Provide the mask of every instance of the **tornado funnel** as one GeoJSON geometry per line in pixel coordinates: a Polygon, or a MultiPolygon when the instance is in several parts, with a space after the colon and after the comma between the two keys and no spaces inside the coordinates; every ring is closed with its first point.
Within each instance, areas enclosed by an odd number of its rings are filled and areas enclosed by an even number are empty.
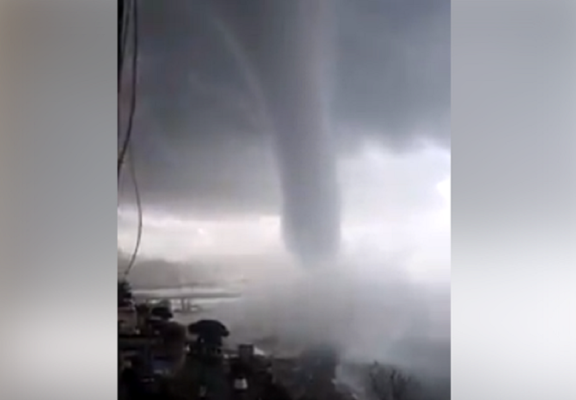
{"type": "Polygon", "coordinates": [[[286,9],[281,13],[275,8],[276,24],[270,31],[276,32],[274,48],[270,50],[271,58],[263,74],[266,78],[266,91],[268,111],[276,137],[277,156],[283,195],[283,228],[286,245],[304,264],[313,264],[333,259],[338,252],[340,241],[340,204],[334,148],[328,110],[330,92],[329,65],[332,57],[330,2],[325,0],[300,0],[291,2],[284,2],[286,9]]]}

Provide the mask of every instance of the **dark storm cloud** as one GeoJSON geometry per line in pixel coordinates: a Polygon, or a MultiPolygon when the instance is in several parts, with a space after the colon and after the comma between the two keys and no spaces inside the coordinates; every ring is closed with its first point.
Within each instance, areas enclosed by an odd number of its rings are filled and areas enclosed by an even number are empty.
{"type": "MultiPolygon", "coordinates": [[[[262,128],[261,107],[235,51],[217,23],[222,21],[230,27],[233,35],[245,47],[247,57],[267,57],[264,53],[279,44],[271,40],[279,35],[271,33],[263,22],[271,17],[258,13],[259,0],[236,2],[224,0],[208,1],[173,0],[168,2],[141,0],[139,106],[136,140],[140,179],[148,195],[178,191],[207,199],[220,198],[224,204],[232,198],[242,205],[268,203],[278,198],[278,188],[274,189],[275,166],[266,152],[270,142],[263,142],[270,132],[262,128]]],[[[340,0],[333,2],[336,19],[335,49],[331,93],[332,120],[334,128],[349,127],[345,131],[367,131],[387,141],[411,143],[414,131],[424,132],[442,143],[449,143],[448,122],[449,118],[450,4],[449,0],[340,0]]],[[[347,132],[344,141],[353,143],[360,134],[347,132]]]]}
{"type": "MultiPolygon", "coordinates": [[[[341,0],[332,2],[336,10],[336,75],[333,105],[337,116],[345,122],[368,126],[389,134],[405,133],[415,127],[440,125],[448,119],[450,97],[450,2],[445,0],[341,0]]],[[[146,94],[155,100],[151,117],[160,119],[167,129],[164,135],[180,135],[185,133],[178,126],[192,124],[187,134],[193,135],[203,131],[226,130],[257,132],[251,125],[247,109],[254,110],[258,105],[245,104],[253,101],[237,62],[214,23],[214,17],[228,21],[227,14],[239,14],[234,23],[245,37],[254,38],[263,33],[258,32],[260,14],[256,11],[257,0],[242,1],[231,12],[229,2],[222,0],[215,2],[222,7],[208,6],[206,2],[176,0],[169,2],[142,1],[142,57],[148,73],[143,76],[140,85],[146,94]]],[[[255,42],[246,44],[254,48],[255,42]]]]}
{"type": "Polygon", "coordinates": [[[414,130],[434,130],[435,139],[446,142],[450,139],[448,129],[450,102],[450,2],[445,0],[361,0],[342,2],[339,31],[339,67],[338,87],[335,108],[344,123],[357,125],[379,131],[385,135],[409,135],[414,130]]]}

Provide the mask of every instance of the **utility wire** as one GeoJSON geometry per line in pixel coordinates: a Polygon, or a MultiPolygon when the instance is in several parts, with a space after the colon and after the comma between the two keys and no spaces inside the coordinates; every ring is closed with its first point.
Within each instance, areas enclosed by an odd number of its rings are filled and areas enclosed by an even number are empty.
{"type": "Polygon", "coordinates": [[[119,28],[118,33],[119,37],[118,50],[118,90],[120,93],[122,85],[121,86],[124,69],[124,60],[126,53],[127,44],[129,33],[129,29],[131,22],[131,10],[130,6],[132,5],[131,1],[127,0],[119,0],[119,28]]]}
{"type": "Polygon", "coordinates": [[[130,107],[128,119],[127,131],[122,143],[118,157],[117,171],[118,181],[120,181],[122,169],[132,135],[133,125],[137,99],[137,90],[138,72],[137,74],[138,58],[139,33],[138,24],[138,11],[137,0],[132,0],[132,25],[133,29],[132,38],[132,44],[131,83],[131,89],[130,107]]]}
{"type": "Polygon", "coordinates": [[[117,8],[118,16],[118,25],[117,29],[118,41],[117,45],[118,55],[118,82],[120,82],[121,73],[122,69],[122,58],[123,53],[122,44],[122,40],[124,31],[125,13],[125,5],[124,0],[118,0],[118,10],[117,8]]]}
{"type": "MultiPolygon", "coordinates": [[[[136,262],[141,243],[143,227],[143,216],[141,196],[137,178],[134,156],[134,145],[131,140],[132,135],[137,98],[137,86],[138,76],[137,72],[139,28],[138,27],[138,8],[136,0],[129,1],[125,1],[121,25],[123,28],[121,32],[119,51],[119,63],[118,92],[120,93],[122,89],[122,80],[124,73],[124,60],[127,50],[130,33],[130,27],[132,27],[132,45],[131,64],[130,105],[126,133],[123,137],[122,143],[118,157],[118,184],[120,184],[122,168],[128,154],[128,164],[131,180],[133,181],[137,207],[138,217],[137,237],[134,249],[124,274],[124,279],[126,279],[136,262]]],[[[119,114],[118,131],[118,138],[122,139],[121,119],[119,114]]]]}
{"type": "MultiPolygon", "coordinates": [[[[119,7],[118,12],[119,13],[118,28],[118,95],[122,95],[125,68],[124,70],[124,58],[125,58],[131,22],[131,18],[132,4],[130,0],[118,0],[119,7]]],[[[122,137],[122,115],[121,111],[122,107],[122,103],[119,98],[118,105],[118,120],[117,133],[119,144],[122,137]]],[[[118,176],[118,185],[120,185],[120,180],[118,176]]]]}
{"type": "Polygon", "coordinates": [[[133,182],[137,207],[138,217],[137,235],[134,249],[126,270],[124,274],[124,278],[126,279],[135,264],[137,258],[141,243],[143,227],[143,210],[140,191],[139,189],[136,171],[134,156],[134,147],[132,143],[130,146],[130,152],[128,155],[128,165],[131,178],[133,182]]]}

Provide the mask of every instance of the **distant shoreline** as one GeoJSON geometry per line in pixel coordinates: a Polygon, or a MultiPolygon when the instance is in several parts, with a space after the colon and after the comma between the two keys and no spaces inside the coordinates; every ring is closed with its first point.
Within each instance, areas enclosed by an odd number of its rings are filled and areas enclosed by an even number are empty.
{"type": "Polygon", "coordinates": [[[195,286],[168,287],[152,289],[133,289],[133,293],[136,298],[179,298],[202,299],[237,298],[241,297],[241,293],[237,291],[232,291],[217,287],[205,286],[200,286],[195,286]]]}

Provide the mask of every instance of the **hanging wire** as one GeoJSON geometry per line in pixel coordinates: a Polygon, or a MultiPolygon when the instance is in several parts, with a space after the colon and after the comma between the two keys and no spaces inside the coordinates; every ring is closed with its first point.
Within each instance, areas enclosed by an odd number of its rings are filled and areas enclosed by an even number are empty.
{"type": "Polygon", "coordinates": [[[128,118],[128,122],[126,134],[124,136],[118,157],[117,172],[118,181],[120,181],[121,173],[128,149],[132,136],[134,118],[137,100],[137,92],[138,70],[137,72],[138,60],[139,33],[138,24],[138,5],[137,0],[132,0],[131,3],[132,7],[131,8],[132,18],[131,16],[133,30],[132,35],[132,40],[131,77],[131,87],[130,108],[128,118]]]}
{"type": "Polygon", "coordinates": [[[122,89],[122,82],[124,74],[124,59],[126,55],[130,33],[132,34],[132,39],[130,96],[130,105],[126,133],[122,137],[121,120],[121,115],[118,115],[118,138],[123,138],[118,157],[118,185],[120,185],[122,169],[127,156],[128,156],[128,164],[131,180],[133,181],[135,193],[138,215],[138,222],[136,243],[127,267],[124,273],[124,279],[126,279],[136,262],[141,243],[143,226],[142,204],[141,197],[136,171],[134,156],[134,145],[132,142],[132,135],[135,113],[137,102],[138,60],[139,40],[138,17],[138,7],[137,0],[127,1],[119,7],[123,15],[120,16],[122,20],[119,24],[122,28],[120,33],[118,91],[120,93],[122,89]]]}
{"type": "Polygon", "coordinates": [[[134,156],[134,148],[132,143],[130,146],[130,151],[128,155],[128,166],[131,178],[133,182],[136,200],[138,219],[137,234],[135,246],[131,257],[123,277],[126,279],[134,266],[136,261],[141,244],[142,235],[143,229],[143,210],[140,191],[139,189],[135,163],[134,156]]]}
{"type": "Polygon", "coordinates": [[[127,42],[129,34],[128,35],[131,20],[132,2],[129,0],[119,0],[119,10],[118,43],[118,91],[121,92],[121,86],[124,68],[124,59],[126,54],[127,42]]]}

